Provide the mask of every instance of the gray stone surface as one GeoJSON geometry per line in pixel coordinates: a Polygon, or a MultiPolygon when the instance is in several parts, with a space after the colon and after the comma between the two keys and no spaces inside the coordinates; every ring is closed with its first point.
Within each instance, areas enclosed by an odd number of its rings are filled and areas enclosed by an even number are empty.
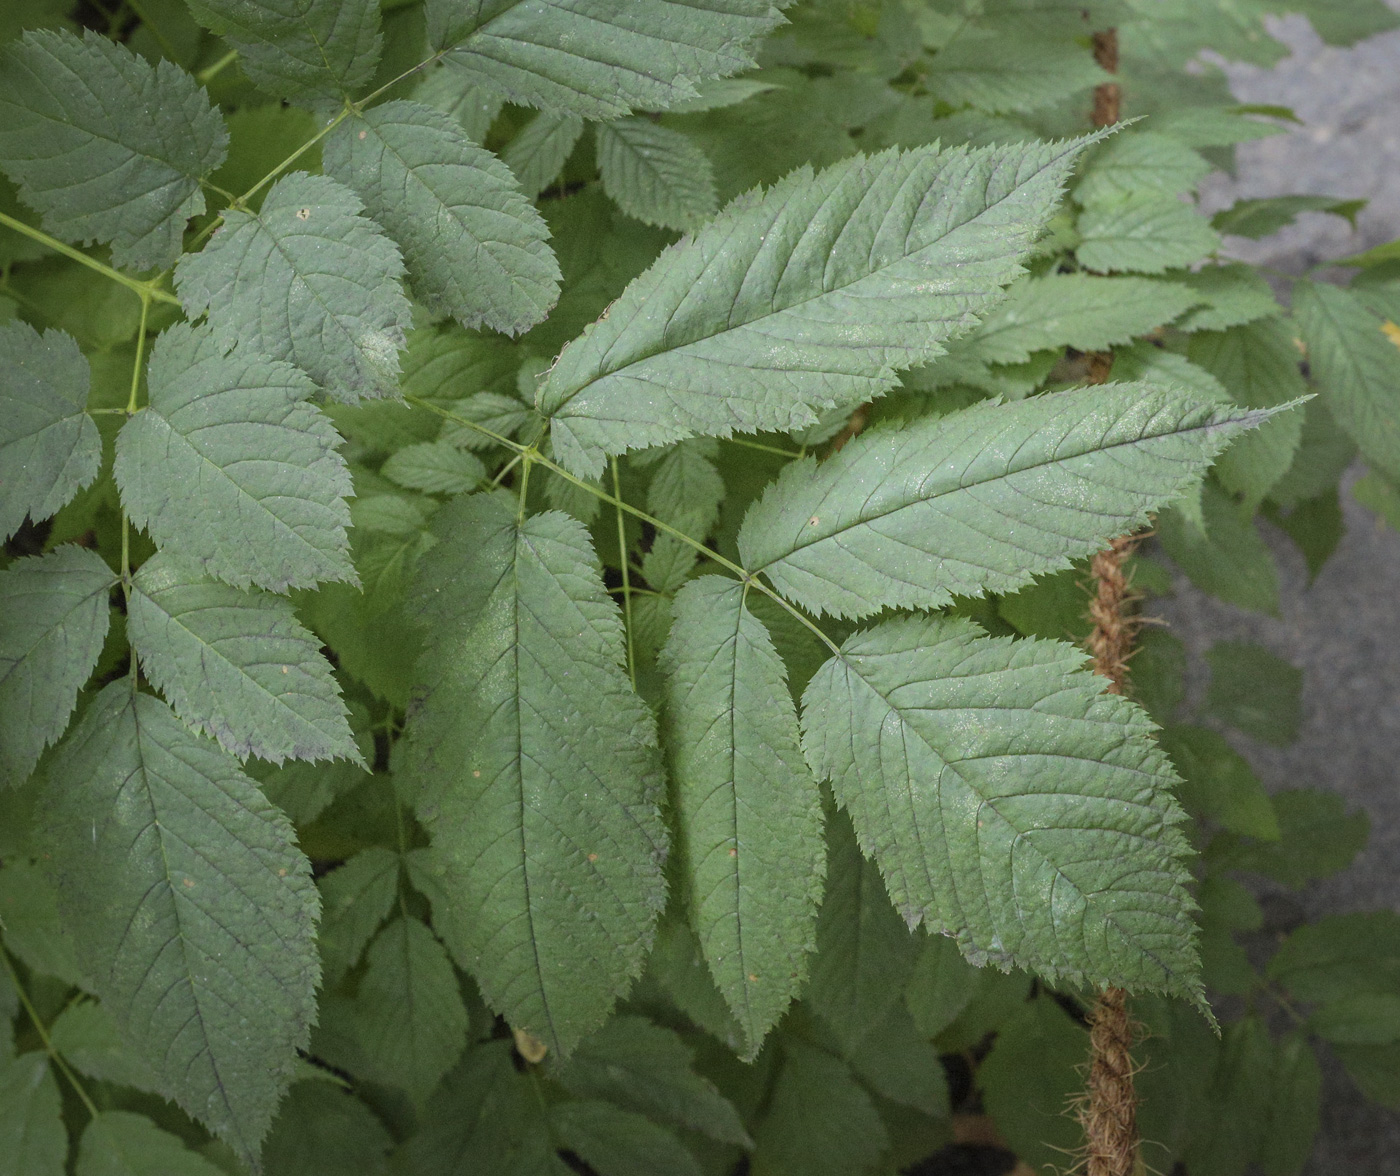
{"type": "MultiPolygon", "coordinates": [[[[1266,785],[1275,789],[1307,786],[1333,789],[1370,815],[1371,843],[1351,870],[1306,892],[1300,900],[1308,916],[1389,906],[1400,910],[1400,535],[1386,528],[1350,498],[1354,469],[1343,487],[1347,534],[1336,554],[1311,586],[1301,558],[1282,532],[1269,534],[1283,580],[1280,618],[1252,615],[1212,599],[1180,581],[1177,594],[1157,607],[1192,651],[1195,673],[1200,674],[1200,656],[1215,639],[1256,640],[1305,670],[1304,721],[1298,742],[1283,749],[1238,740],[1266,785]]],[[[1325,46],[1301,17],[1276,21],[1275,32],[1294,52],[1272,70],[1230,65],[1231,84],[1241,101],[1290,105],[1305,123],[1290,133],[1240,147],[1237,177],[1214,176],[1203,197],[1212,211],[1240,198],[1304,192],[1369,199],[1355,232],[1340,218],[1306,213],[1295,226],[1261,242],[1227,238],[1228,253],[1293,274],[1400,236],[1400,31],[1384,34],[1347,51],[1325,46]]],[[[1400,1176],[1400,1114],[1365,1103],[1335,1062],[1325,1066],[1323,1131],[1306,1176],[1400,1176]]]]}

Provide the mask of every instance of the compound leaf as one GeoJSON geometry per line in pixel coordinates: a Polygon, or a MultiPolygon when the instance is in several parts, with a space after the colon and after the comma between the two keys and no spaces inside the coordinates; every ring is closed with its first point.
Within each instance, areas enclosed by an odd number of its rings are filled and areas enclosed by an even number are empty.
{"type": "Polygon", "coordinates": [[[349,98],[373,76],[381,47],[379,0],[187,0],[194,19],[220,36],[239,54],[239,67],[256,86],[278,97],[302,100],[349,98]]]}
{"type": "Polygon", "coordinates": [[[425,924],[415,919],[398,918],[380,931],[369,948],[366,967],[355,1000],[355,1024],[370,1067],[365,1077],[403,1088],[420,1106],[465,1049],[468,1019],[455,972],[447,953],[425,924]]]}
{"type": "Polygon", "coordinates": [[[118,1110],[106,1110],[94,1117],[83,1132],[75,1169],[76,1176],[221,1176],[223,1170],[187,1148],[182,1140],[158,1127],[144,1115],[118,1110]]]}
{"type": "Polygon", "coordinates": [[[209,331],[176,324],[156,341],[148,373],[150,405],[127,423],[117,438],[114,472],[124,506],[137,525],[146,528],[158,545],[173,547],[208,573],[240,588],[253,584],[276,591],[314,585],[318,580],[355,580],[348,553],[349,510],[343,498],[352,491],[348,470],[335,448],[340,440],[333,426],[307,398],[316,390],[304,374],[288,364],[259,354],[255,344],[240,344],[230,352],[209,331]]]}
{"type": "Polygon", "coordinates": [[[559,266],[546,242],[550,235],[541,216],[527,199],[509,168],[490,152],[474,144],[446,114],[416,102],[395,101],[346,119],[324,144],[326,172],[356,192],[369,212],[401,248],[415,298],[434,313],[453,316],[466,327],[484,326],[515,335],[541,321],[559,297],[559,266]]]}
{"type": "Polygon", "coordinates": [[[746,586],[721,576],[705,576],[686,585],[675,597],[675,624],[659,661],[667,680],[665,735],[691,918],[711,973],[744,1032],[750,1058],[803,984],[814,936],[824,863],[821,804],[817,786],[801,757],[797,720],[783,667],[765,627],[745,606],[746,586]]]}
{"type": "Polygon", "coordinates": [[[309,1034],[319,974],[314,938],[318,903],[308,861],[296,847],[294,830],[223,750],[183,726],[165,704],[121,679],[100,692],[48,770],[43,825],[64,915],[78,942],[79,956],[128,1045],[153,1068],[162,1093],[227,1141],[248,1163],[256,1163],[258,1148],[309,1034]]]}
{"type": "Polygon", "coordinates": [[[431,638],[419,668],[428,690],[411,725],[402,773],[419,792],[418,810],[430,833],[442,890],[454,896],[455,906],[435,910],[435,923],[459,963],[475,975],[489,1004],[561,1057],[605,1018],[616,997],[640,971],[665,894],[661,866],[666,837],[657,808],[661,779],[653,720],[623,672],[624,642],[618,607],[606,592],[591,542],[582,524],[556,511],[516,522],[514,503],[504,495],[473,495],[452,501],[434,519],[439,542],[420,562],[418,601],[431,638]]]}
{"type": "Polygon", "coordinates": [[[169,553],[159,553],[144,564],[135,575],[128,605],[128,635],[144,671],[186,723],[212,737],[240,760],[252,755],[281,764],[284,759],[316,760],[342,757],[361,762],[346,716],[347,712],[319,641],[298,622],[290,601],[208,580],[188,563],[169,553]]]}
{"type": "Polygon", "coordinates": [[[17,560],[0,574],[0,784],[19,784],[30,774],[44,748],[63,733],[80,691],[98,661],[109,626],[108,594],[117,577],[94,551],[65,544],[44,556],[17,560]]]}
{"type": "Polygon", "coordinates": [[[28,516],[36,521],[52,516],[97,475],[101,461],[101,440],[94,422],[86,413],[91,369],[73,337],[56,329],[41,334],[19,319],[0,325],[0,390],[6,406],[0,429],[0,543],[10,538],[28,516]]]}
{"type": "Polygon", "coordinates": [[[65,31],[31,31],[0,53],[0,165],[19,187],[21,198],[41,213],[45,229],[66,240],[111,242],[114,265],[137,270],[166,267],[179,256],[186,219],[206,210],[200,182],[224,162],[229,138],[222,118],[193,78],[166,60],[153,66],[124,46],[88,30],[82,40],[65,31]]]}
{"type": "Polygon", "coordinates": [[[698,95],[698,81],[736,73],[755,65],[748,46],[783,21],[776,7],[767,0],[511,0],[485,5],[454,0],[428,0],[426,8],[429,43],[435,50],[450,50],[446,60],[460,64],[483,88],[499,92],[514,103],[572,112],[591,119],[616,118],[636,109],[661,110],[698,95]]]}
{"type": "Polygon", "coordinates": [[[62,1102],[57,1084],[49,1068],[46,1053],[36,1051],[23,1054],[16,1058],[0,1057],[0,1142],[3,1146],[0,1161],[5,1176],[63,1176],[67,1151],[67,1133],[61,1116],[62,1102]]]}
{"type": "Polygon", "coordinates": [[[192,318],[208,311],[210,328],[225,350],[241,340],[264,355],[296,364],[337,399],[355,404],[362,396],[387,396],[396,391],[399,368],[397,352],[404,345],[410,309],[399,282],[405,270],[397,246],[366,216],[357,195],[331,178],[294,171],[273,185],[258,212],[226,210],[223,224],[201,252],[184,255],[175,272],[176,289],[192,318]]]}
{"type": "Polygon", "coordinates": [[[1386,333],[1381,319],[1367,308],[1354,292],[1318,283],[1300,282],[1292,305],[1306,343],[1313,377],[1323,392],[1332,415],[1357,444],[1365,458],[1392,480],[1400,480],[1400,350],[1386,333]]]}
{"type": "Polygon", "coordinates": [[[849,810],[863,849],[879,864],[896,906],[907,920],[953,935],[973,963],[1023,967],[1058,981],[1162,990],[1202,1001],[1184,857],[1189,847],[1176,826],[1185,817],[1170,793],[1176,778],[1144,712],[1120,696],[1103,693],[1103,680],[1082,670],[1083,652],[1059,641],[991,639],[962,619],[912,617],[889,621],[852,636],[815,676],[804,695],[803,746],[814,771],[831,780],[838,801],[849,810]]]}
{"type": "Polygon", "coordinates": [[[643,1017],[622,1015],[610,1019],[600,1031],[583,1040],[556,1076],[566,1089],[579,1098],[601,1099],[656,1118],[665,1119],[723,1142],[747,1145],[751,1143],[736,1109],[710,1081],[693,1070],[691,1051],[675,1031],[653,1024],[643,1017]]]}
{"type": "Polygon", "coordinates": [[[1083,239],[1076,251],[1077,260],[1087,269],[1099,272],[1132,272],[1156,274],[1199,261],[1219,247],[1220,238],[1209,222],[1192,207],[1169,195],[1148,192],[1093,206],[1083,212],[1076,225],[1083,239]]]}
{"type": "Polygon", "coordinates": [[[842,616],[865,616],[887,607],[935,608],[948,603],[952,595],[1016,590],[1038,574],[1061,569],[1101,548],[1106,540],[1140,526],[1153,508],[1171,500],[1196,479],[1232,436],[1267,419],[1269,413],[1208,404],[1182,392],[1124,383],[1067,391],[1006,405],[982,404],[950,416],[865,433],[819,466],[812,459],[791,463],[748,513],[739,533],[738,545],[747,569],[764,572],[780,591],[807,607],[842,616]]]}
{"type": "Polygon", "coordinates": [[[965,329],[1021,271],[1020,262],[1055,207],[1063,180],[1086,139],[1071,143],[1030,143],[971,150],[930,147],[852,157],[816,175],[804,166],[768,190],[742,195],[701,231],[669,248],[648,271],[631,283],[605,316],[565,348],[539,391],[539,407],[551,417],[555,456],[575,473],[597,476],[605,456],[698,434],[806,428],[826,409],[879,396],[896,383],[895,371],[942,355],[942,341],[965,329]]]}
{"type": "Polygon", "coordinates": [[[1010,288],[1008,296],[958,348],[991,363],[1022,363],[1038,350],[1070,346],[1082,351],[1097,351],[1126,342],[1172,320],[1202,300],[1186,286],[1132,277],[1108,277],[1086,274],[1051,274],[1023,280],[1010,288]]]}
{"type": "Polygon", "coordinates": [[[323,914],[318,940],[326,984],[332,984],[357,963],[361,954],[391,910],[399,893],[400,855],[382,847],[371,846],[356,854],[320,880],[323,914]]]}
{"type": "Polygon", "coordinates": [[[713,171],[708,158],[696,143],[679,131],[637,116],[598,124],[595,133],[598,164],[605,191],[624,213],[648,224],[684,231],[694,229],[718,208],[713,171]]]}

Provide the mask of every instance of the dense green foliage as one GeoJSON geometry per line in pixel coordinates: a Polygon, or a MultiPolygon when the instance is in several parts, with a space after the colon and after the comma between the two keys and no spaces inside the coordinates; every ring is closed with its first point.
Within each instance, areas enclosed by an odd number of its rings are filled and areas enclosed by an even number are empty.
{"type": "Polygon", "coordinates": [[[1327,1042],[1369,1097],[1400,1105],[1400,915],[1357,913],[1267,932],[1249,877],[1296,889],[1347,866],[1366,825],[1322,791],[1266,792],[1225,733],[1286,744],[1298,731],[1300,675],[1255,645],[1217,644],[1203,700],[1186,705],[1181,643],[1147,630],[1124,698],[1085,669],[1086,561],[1109,540],[1155,521],[1158,543],[1130,565],[1140,588],[1168,590],[1166,559],[1208,593],[1274,612],[1278,578],[1255,516],[1269,516],[1319,568],[1340,535],[1337,481],[1358,451],[1371,468],[1356,495],[1400,527],[1400,252],[1373,250],[1349,288],[1299,281],[1283,306],[1260,275],[1218,257],[1222,233],[1262,237],[1307,211],[1354,216],[1356,203],[1315,197],[1243,202],[1208,220],[1186,196],[1240,142],[1276,133],[1289,111],[1238,107],[1200,49],[1268,65],[1284,52],[1263,30],[1266,12],[1301,11],[1338,44],[1399,23],[1378,0],[494,0],[127,0],[113,9],[43,0],[0,25],[0,739],[0,1171],[36,1176],[404,1173],[840,1176],[898,1172],[952,1139],[952,1112],[981,1109],[1030,1164],[1069,1164],[1089,1002],[1107,984],[1135,994],[1147,1163],[1200,1176],[1298,1173],[1319,1120],[1317,1042],[1327,1042]],[[1093,88],[1121,84],[1126,127],[1090,133],[1093,88]],[[1097,64],[1091,35],[1115,27],[1118,75],[1097,64]]]}

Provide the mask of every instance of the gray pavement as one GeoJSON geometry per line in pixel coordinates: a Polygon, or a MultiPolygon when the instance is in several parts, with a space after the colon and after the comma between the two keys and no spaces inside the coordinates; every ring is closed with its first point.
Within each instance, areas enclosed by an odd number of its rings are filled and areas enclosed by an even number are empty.
{"type": "MultiPolygon", "coordinates": [[[[1307,915],[1400,906],[1400,534],[1386,528],[1350,498],[1354,469],[1343,486],[1347,536],[1312,586],[1301,558],[1280,531],[1269,534],[1283,580],[1280,618],[1253,615],[1214,600],[1179,579],[1175,596],[1154,606],[1192,650],[1193,677],[1202,675],[1201,653],[1216,639],[1245,639],[1258,641],[1305,670],[1304,721],[1298,742],[1282,750],[1240,738],[1238,744],[1269,788],[1314,787],[1333,789],[1370,815],[1371,842],[1352,869],[1305,892],[1299,900],[1307,915]]],[[[1400,29],[1345,50],[1325,46],[1301,17],[1275,21],[1275,33],[1294,53],[1271,70],[1229,65],[1232,87],[1242,102],[1291,105],[1305,124],[1290,133],[1240,147],[1236,177],[1217,175],[1207,182],[1202,199],[1212,211],[1243,197],[1312,193],[1369,199],[1354,231],[1339,218],[1307,213],[1293,226],[1259,243],[1228,237],[1227,253],[1291,273],[1400,237],[1400,29]]],[[[1323,1130],[1306,1176],[1400,1176],[1400,1113],[1367,1105],[1334,1062],[1325,1066],[1323,1130]]]]}

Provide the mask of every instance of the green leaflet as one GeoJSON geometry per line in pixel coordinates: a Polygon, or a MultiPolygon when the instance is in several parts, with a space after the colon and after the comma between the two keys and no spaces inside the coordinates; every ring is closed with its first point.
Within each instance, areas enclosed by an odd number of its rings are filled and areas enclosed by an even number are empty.
{"type": "Polygon", "coordinates": [[[498,0],[490,6],[455,0],[428,0],[426,7],[428,38],[432,49],[450,51],[447,59],[469,71],[482,88],[500,93],[514,103],[573,112],[586,118],[605,119],[628,114],[631,109],[660,110],[697,95],[697,83],[708,78],[737,73],[754,65],[749,45],[783,21],[776,7],[767,0],[613,0],[498,0]]]}
{"type": "Polygon", "coordinates": [[[1083,212],[1076,225],[1083,239],[1075,254],[1082,267],[1097,272],[1130,272],[1157,274],[1201,260],[1219,247],[1219,236],[1194,207],[1166,194],[1137,194],[1108,203],[1094,205],[1083,212]]]}
{"type": "Polygon", "coordinates": [[[1230,437],[1267,419],[1269,413],[1211,405],[1181,392],[1125,383],[1055,393],[1008,405],[982,404],[946,417],[921,419],[904,428],[868,431],[819,466],[811,458],[788,465],[746,516],[737,541],[747,569],[765,573],[781,593],[813,610],[860,618],[886,607],[935,608],[953,596],[1016,590],[1041,573],[1062,569],[1145,522],[1148,511],[1173,499],[1197,478],[1230,437]]]}
{"type": "Polygon", "coordinates": [[[35,974],[57,978],[67,986],[75,986],[92,991],[92,982],[84,974],[77,960],[75,943],[59,914],[57,892],[39,867],[21,858],[9,860],[0,870],[0,923],[5,948],[35,974]]]}
{"type": "Polygon", "coordinates": [[[597,157],[604,190],[623,212],[648,224],[684,231],[694,229],[717,210],[713,170],[703,150],[683,133],[637,116],[598,124],[595,129],[597,157]]]}
{"type": "Polygon", "coordinates": [[[470,141],[446,114],[415,102],[395,101],[346,119],[327,139],[323,148],[326,172],[356,192],[369,213],[401,248],[414,296],[432,313],[450,315],[467,327],[485,326],[514,335],[542,321],[558,297],[560,275],[557,261],[546,243],[549,231],[507,167],[490,152],[470,141]]]}
{"type": "Polygon", "coordinates": [[[1238,200],[1232,207],[1221,211],[1212,218],[1212,225],[1219,233],[1257,239],[1268,236],[1293,223],[1297,216],[1304,212],[1327,212],[1346,219],[1355,227],[1355,217],[1367,202],[1363,200],[1347,200],[1333,197],[1300,195],[1238,200]]]}
{"type": "Polygon", "coordinates": [[[763,1118],[756,1128],[752,1170],[756,1176],[859,1176],[870,1171],[890,1140],[876,1107],[844,1062],[809,1044],[790,1039],[784,1042],[784,1061],[763,1118]]]}
{"type": "Polygon", "coordinates": [[[1179,507],[1163,511],[1157,518],[1157,535],[1163,549],[1197,587],[1227,602],[1275,616],[1279,614],[1279,577],[1271,551],[1254,523],[1213,479],[1201,484],[1200,511],[1204,529],[1179,507]]]}
{"type": "Polygon", "coordinates": [[[374,75],[381,44],[379,3],[375,0],[187,0],[193,17],[239,52],[239,66],[254,84],[277,97],[303,100],[349,98],[374,75]]]}
{"type": "Polygon", "coordinates": [[[1073,188],[1074,199],[1082,206],[1107,203],[1139,192],[1155,190],[1172,195],[1193,189],[1212,169],[1211,165],[1196,151],[1175,137],[1148,131],[1130,131],[1106,141],[1086,163],[1082,177],[1073,188]]]}
{"type": "Polygon", "coordinates": [[[288,364],[259,355],[253,344],[239,344],[230,353],[208,330],[176,324],[155,343],[148,374],[150,405],[126,423],[117,439],[114,472],[124,506],[136,524],[147,529],[158,545],[172,547],[207,573],[240,588],[253,584],[276,591],[310,586],[321,580],[356,580],[348,555],[349,510],[344,500],[352,488],[334,427],[308,399],[315,389],[305,375],[288,364]]]}
{"type": "Polygon", "coordinates": [[[67,1134],[61,1116],[61,1096],[56,1082],[48,1066],[48,1057],[42,1052],[29,1052],[14,1058],[0,1056],[0,1176],[64,1176],[67,1147],[67,1134]]]}
{"type": "Polygon", "coordinates": [[[1170,725],[1160,735],[1158,740],[1182,778],[1176,793],[1186,809],[1199,818],[1211,820],[1224,829],[1264,840],[1277,841],[1280,836],[1279,822],[1268,795],[1247,761],[1235,751],[1217,731],[1189,725],[1170,725]]]}
{"type": "Polygon", "coordinates": [[[453,61],[447,60],[430,69],[413,93],[415,100],[450,115],[474,143],[483,143],[493,123],[505,105],[504,98],[475,84],[469,71],[453,61]]]}
{"type": "Polygon", "coordinates": [[[70,335],[54,329],[41,335],[26,323],[16,320],[0,325],[0,392],[6,407],[0,422],[0,484],[5,490],[0,502],[0,542],[9,539],[28,516],[35,521],[49,518],[96,477],[101,461],[101,440],[94,422],[86,413],[90,377],[89,364],[70,335]]]}
{"type": "Polygon", "coordinates": [[[1262,646],[1248,642],[1219,641],[1205,653],[1212,674],[1202,706],[1203,713],[1229,725],[1253,738],[1280,746],[1286,746],[1297,739],[1303,718],[1302,694],[1303,671],[1262,646]]]}
{"type": "Polygon", "coordinates": [[[1365,459],[1392,480],[1400,480],[1400,349],[1384,331],[1381,319],[1367,308],[1355,292],[1317,283],[1301,282],[1295,287],[1294,311],[1306,344],[1313,377],[1324,395],[1327,408],[1356,443],[1365,459]]]}
{"type": "Polygon", "coordinates": [[[1024,279],[1011,287],[1006,298],[957,348],[991,363],[1022,363],[1038,350],[1070,346],[1082,351],[1097,351],[1125,342],[1170,322],[1202,300],[1183,285],[1130,277],[1108,277],[1086,274],[1051,274],[1024,279]]]}
{"type": "Polygon", "coordinates": [[[1085,48],[1068,39],[1047,39],[988,23],[984,26],[968,25],[965,31],[943,47],[920,69],[927,72],[927,85],[937,99],[953,106],[969,106],[986,113],[1022,113],[1044,107],[1106,81],[1108,77],[1085,48]]]}
{"type": "Polygon", "coordinates": [[[97,553],[66,544],[44,556],[17,560],[0,574],[0,784],[19,784],[31,773],[43,749],[63,733],[80,691],[96,664],[109,627],[108,595],[117,578],[97,553]]]}
{"type": "MultiPolygon", "coordinates": [[[[1187,352],[1189,359],[1219,379],[1233,403],[1249,408],[1271,408],[1305,396],[1308,390],[1299,369],[1299,354],[1294,344],[1290,327],[1279,317],[1269,317],[1221,331],[1200,331],[1192,336],[1187,352]]],[[[1301,439],[1305,414],[1299,411],[1281,412],[1254,431],[1237,439],[1216,463],[1216,476],[1224,487],[1255,508],[1291,466],[1301,439]]]]}
{"type": "Polygon", "coordinates": [[[98,1080],[159,1094],[159,1085],[151,1069],[140,1056],[123,1043],[119,1028],[106,1008],[93,1000],[69,1004],[50,1026],[50,1035],[55,1047],[69,1064],[82,1073],[98,1080]]]}
{"type": "Polygon", "coordinates": [[[330,987],[357,963],[364,949],[389,914],[399,893],[400,859],[398,854],[379,846],[371,846],[354,855],[342,865],[324,876],[319,882],[323,912],[318,938],[325,984],[330,987]]]}
{"type": "Polygon", "coordinates": [[[597,476],[605,456],[693,435],[802,428],[816,422],[820,410],[877,397],[896,383],[895,371],[942,355],[941,342],[965,329],[1021,271],[1019,263],[1053,211],[1064,179],[1087,138],[1070,143],[1035,143],[980,149],[891,151],[844,161],[816,175],[804,167],[767,190],[743,195],[694,236],[671,247],[613,303],[608,313],[564,349],[539,391],[538,406],[551,420],[555,454],[572,472],[597,476]]]}
{"type": "Polygon", "coordinates": [[[812,961],[810,982],[803,998],[825,1021],[849,1058],[865,1040],[886,1019],[893,1005],[897,1003],[914,966],[917,943],[891,904],[877,868],[863,857],[847,817],[842,813],[828,823],[828,882],[817,925],[817,951],[812,961]]]}
{"type": "Polygon", "coordinates": [[[1278,316],[1282,310],[1266,280],[1257,272],[1242,264],[1207,265],[1197,272],[1169,275],[1173,282],[1186,285],[1198,294],[1203,304],[1185,316],[1177,325],[1183,331],[1220,331],[1260,319],[1278,316]]]}
{"type": "Polygon", "coordinates": [[[364,1077],[401,1088],[420,1106],[465,1049],[468,1020],[459,989],[457,976],[447,953],[425,924],[415,919],[399,918],[388,924],[369,946],[366,971],[359,982],[354,1008],[355,1025],[368,1065],[364,1077]]]}
{"type": "Polygon", "coordinates": [[[419,812],[431,836],[441,885],[455,905],[435,911],[437,927],[459,963],[474,974],[488,1003],[563,1057],[582,1035],[602,1023],[617,996],[639,972],[665,895],[660,866],[666,836],[657,808],[662,779],[652,718],[623,673],[623,632],[617,605],[606,595],[591,542],[581,523],[554,511],[516,523],[512,501],[500,494],[455,499],[434,520],[440,542],[421,561],[417,598],[429,640],[419,669],[428,690],[412,723],[401,772],[420,793],[419,812]]]}
{"type": "Polygon", "coordinates": [[[460,494],[476,488],[486,477],[485,467],[476,456],[443,441],[410,445],[398,450],[381,467],[382,475],[403,486],[429,493],[460,494]]]}
{"type": "Polygon", "coordinates": [[[76,1176],[217,1176],[223,1176],[223,1170],[187,1148],[179,1138],[161,1129],[143,1115],[117,1110],[105,1110],[90,1121],[82,1134],[75,1170],[76,1176]]]}
{"type": "Polygon", "coordinates": [[[720,1141],[746,1145],[751,1143],[736,1110],[708,1079],[692,1070],[691,1051],[675,1031],[653,1024],[642,1017],[622,1015],[611,1018],[603,1028],[583,1041],[555,1076],[576,1098],[605,1100],[640,1113],[667,1120],[720,1141]]]}
{"type": "Polygon", "coordinates": [[[589,1100],[558,1103],[549,1111],[550,1124],[561,1146],[573,1152],[601,1176],[653,1176],[659,1172],[680,1176],[703,1176],[703,1171],[695,1159],[671,1131],[652,1122],[643,1116],[602,1101],[589,1100]]]}
{"type": "Polygon", "coordinates": [[[51,762],[43,804],[49,866],[58,884],[65,918],[77,938],[80,958],[129,1045],[153,1068],[162,1093],[218,1134],[251,1164],[292,1071],[296,1051],[307,1046],[319,974],[313,937],[318,904],[306,858],[297,850],[293,830],[224,751],[183,727],[164,704],[121,679],[104,688],[51,762]]]}
{"type": "Polygon", "coordinates": [[[536,197],[553,182],[567,161],[584,130],[584,119],[567,111],[546,111],[539,112],[508,144],[503,154],[504,161],[516,175],[523,190],[531,197],[536,197]]]}
{"type": "Polygon", "coordinates": [[[389,1170],[387,1156],[394,1142],[381,1122],[359,1098],[326,1082],[314,1080],[295,1083],[284,1100],[262,1151],[265,1176],[386,1176],[389,1170]]]}
{"type": "Polygon", "coordinates": [[[815,772],[830,779],[838,801],[850,811],[862,847],[878,863],[897,907],[908,921],[953,935],[973,962],[1025,967],[1057,981],[1166,991],[1203,1004],[1183,858],[1188,844],[1175,826],[1184,816],[1170,793],[1177,777],[1150,737],[1151,723],[1134,703],[1102,692],[1102,680],[1082,670],[1083,652],[1058,642],[985,638],[966,620],[919,617],[888,621],[851,637],[815,676],[804,695],[803,748],[815,772]]]}
{"type": "Polygon", "coordinates": [[[285,759],[316,760],[343,757],[362,764],[330,666],[320,651],[320,642],[298,622],[292,606],[286,599],[206,580],[193,567],[168,553],[159,553],[141,567],[133,579],[127,621],[129,638],[144,671],[186,723],[216,740],[240,760],[252,755],[280,764],[285,759]]]}
{"type": "Polygon", "coordinates": [[[801,987],[812,948],[824,866],[820,794],[801,756],[796,715],[786,683],[786,672],[763,625],[746,609],[744,584],[708,575],[686,585],[675,597],[675,624],[659,661],[666,678],[665,737],[690,915],[711,973],[743,1030],[750,1059],[801,987]]]}
{"type": "Polygon", "coordinates": [[[165,60],[153,66],[123,46],[88,30],[82,40],[65,31],[35,31],[0,52],[0,167],[18,184],[22,199],[41,213],[45,229],[66,240],[111,242],[113,264],[138,271],[168,266],[179,256],[185,220],[206,210],[200,182],[223,162],[229,140],[222,118],[193,78],[165,60]]]}
{"type": "Polygon", "coordinates": [[[359,197],[329,177],[292,172],[271,187],[258,213],[226,210],[223,225],[201,252],[183,255],[174,273],[177,292],[192,318],[208,312],[210,329],[225,350],[240,340],[268,357],[294,363],[337,399],[355,404],[361,397],[387,396],[396,392],[399,369],[397,351],[403,347],[410,309],[399,282],[405,270],[397,247],[363,212],[359,197]]]}
{"type": "MultiPolygon", "coordinates": [[[[693,538],[707,538],[716,525],[725,491],[723,480],[714,464],[715,443],[707,438],[679,443],[667,450],[654,467],[646,498],[647,513],[693,538]]],[[[650,586],[661,593],[674,592],[684,583],[697,562],[698,552],[672,535],[658,531],[642,562],[643,575],[650,586]]]]}

